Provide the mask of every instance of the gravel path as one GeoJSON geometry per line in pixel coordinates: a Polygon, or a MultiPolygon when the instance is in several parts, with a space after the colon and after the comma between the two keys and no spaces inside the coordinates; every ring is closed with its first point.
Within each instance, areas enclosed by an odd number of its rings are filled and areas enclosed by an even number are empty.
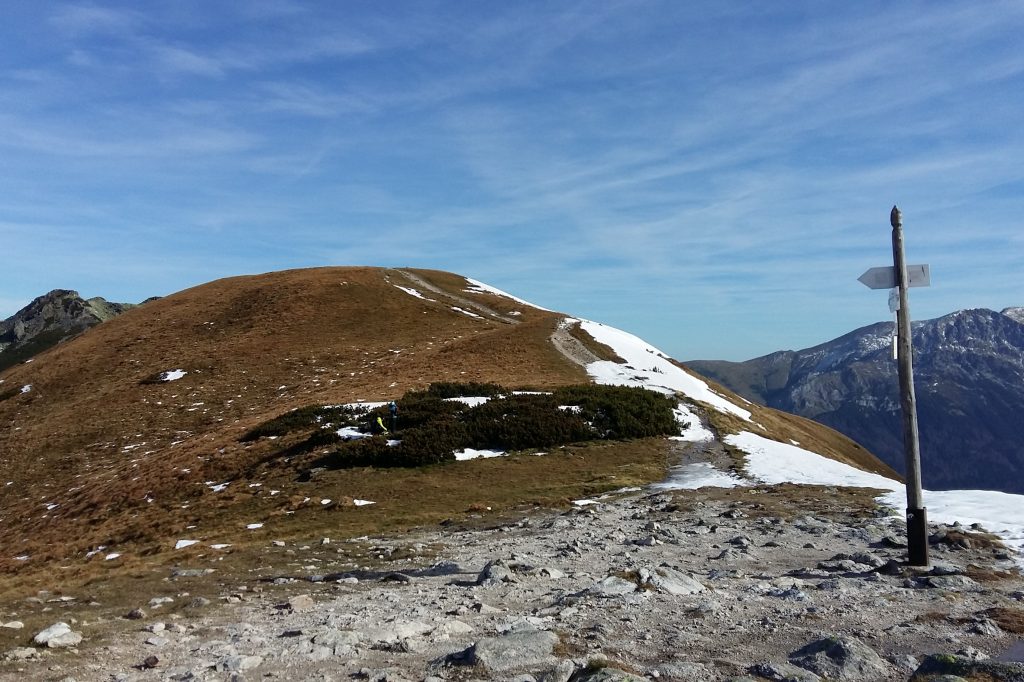
{"type": "MultiPolygon", "coordinates": [[[[220,602],[160,615],[167,607],[139,597],[143,618],[103,625],[114,633],[100,638],[84,622],[73,627],[86,637],[73,651],[31,649],[38,657],[0,663],[0,678],[24,680],[469,680],[584,680],[584,669],[608,665],[650,680],[815,679],[814,666],[832,679],[906,680],[924,654],[946,652],[978,657],[1002,653],[1017,639],[997,625],[995,613],[1024,613],[1024,583],[1018,574],[990,574],[984,582],[972,565],[1008,571],[1013,564],[1004,551],[969,543],[933,545],[934,570],[927,574],[902,567],[904,525],[898,517],[794,512],[786,518],[763,515],[771,488],[739,488],[710,495],[697,491],[666,493],[627,491],[560,513],[540,512],[484,529],[450,527],[373,540],[385,569],[342,570],[337,545],[317,542],[267,552],[280,577],[226,588],[220,602]],[[802,647],[836,641],[845,646],[846,668],[830,670],[819,654],[796,655],[802,647]]],[[[186,603],[189,580],[216,579],[179,575],[180,597],[186,603]]],[[[937,540],[949,529],[935,528],[937,540]]]]}

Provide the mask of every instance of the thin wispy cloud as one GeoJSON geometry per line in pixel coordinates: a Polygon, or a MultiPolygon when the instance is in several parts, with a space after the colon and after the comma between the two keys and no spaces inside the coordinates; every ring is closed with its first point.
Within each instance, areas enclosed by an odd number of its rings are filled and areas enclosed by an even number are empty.
{"type": "Polygon", "coordinates": [[[1021,244],[1024,66],[1016,38],[1024,28],[1024,7],[1014,2],[957,5],[864,3],[828,6],[693,4],[653,0],[449,6],[411,1],[362,6],[269,0],[210,4],[195,0],[161,6],[109,1],[20,6],[0,28],[0,234],[11,265],[0,278],[0,317],[50,288],[72,285],[89,294],[134,301],[222,276],[325,264],[407,265],[455,270],[552,307],[625,327],[679,357],[748,357],[785,347],[809,346],[888,316],[885,301],[855,282],[861,271],[889,259],[888,209],[896,202],[904,209],[910,259],[932,262],[934,287],[915,291],[915,316],[935,316],[963,307],[1023,305],[1014,274],[1024,264],[1021,244]]]}

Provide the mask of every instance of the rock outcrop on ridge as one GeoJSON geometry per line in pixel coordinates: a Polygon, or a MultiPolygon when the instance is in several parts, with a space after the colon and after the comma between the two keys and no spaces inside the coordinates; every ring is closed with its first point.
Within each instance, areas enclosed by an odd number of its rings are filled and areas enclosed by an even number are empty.
{"type": "Polygon", "coordinates": [[[119,314],[135,305],[109,302],[100,297],[84,299],[76,291],[57,289],[37,298],[9,318],[0,322],[0,371],[17,363],[22,362],[53,346],[119,314]]]}

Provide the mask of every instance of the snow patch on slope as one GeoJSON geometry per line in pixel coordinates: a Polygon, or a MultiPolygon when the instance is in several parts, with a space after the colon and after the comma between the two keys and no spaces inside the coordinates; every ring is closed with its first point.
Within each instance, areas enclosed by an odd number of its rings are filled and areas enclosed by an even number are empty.
{"type": "Polygon", "coordinates": [[[610,361],[599,361],[586,365],[587,372],[600,384],[638,386],[668,394],[679,392],[691,399],[706,403],[720,410],[750,421],[751,413],[727,400],[710,389],[708,385],[672,363],[665,354],[632,334],[603,324],[585,320],[571,319],[572,323],[578,321],[583,329],[599,342],[612,348],[614,352],[627,362],[623,364],[610,361]]]}
{"type": "Polygon", "coordinates": [[[487,293],[504,297],[524,305],[543,311],[552,312],[547,309],[519,298],[501,290],[486,284],[470,278],[465,278],[470,286],[465,290],[470,293],[487,293]]]}
{"type": "MultiPolygon", "coordinates": [[[[725,442],[746,452],[747,471],[750,476],[764,484],[790,483],[874,488],[888,491],[878,498],[879,502],[896,510],[905,510],[907,499],[905,486],[897,481],[838,462],[795,446],[776,442],[748,432],[727,436],[725,442]]],[[[925,491],[922,494],[930,523],[959,523],[968,525],[974,523],[1001,537],[1005,544],[1018,552],[1017,562],[1024,566],[1024,496],[995,491],[973,490],[925,491]]]]}

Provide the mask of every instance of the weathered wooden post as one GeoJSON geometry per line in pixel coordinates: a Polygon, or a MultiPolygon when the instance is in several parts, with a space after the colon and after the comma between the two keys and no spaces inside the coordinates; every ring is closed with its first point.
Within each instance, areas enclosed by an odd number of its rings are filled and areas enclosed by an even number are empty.
{"type": "Polygon", "coordinates": [[[898,363],[903,429],[907,499],[906,520],[907,518],[909,564],[913,566],[929,566],[927,514],[923,501],[921,479],[919,437],[913,369],[911,329],[908,296],[909,281],[904,252],[901,212],[894,204],[890,216],[894,265],[899,293],[899,307],[897,311],[898,336],[897,341],[898,363]]]}
{"type": "Polygon", "coordinates": [[[913,370],[911,330],[908,296],[908,288],[912,286],[928,286],[931,282],[929,265],[905,265],[901,212],[895,205],[890,214],[894,266],[870,268],[858,279],[870,288],[893,288],[898,292],[897,319],[897,354],[903,431],[907,501],[908,564],[927,568],[929,564],[927,517],[922,495],[919,438],[913,370]]]}

